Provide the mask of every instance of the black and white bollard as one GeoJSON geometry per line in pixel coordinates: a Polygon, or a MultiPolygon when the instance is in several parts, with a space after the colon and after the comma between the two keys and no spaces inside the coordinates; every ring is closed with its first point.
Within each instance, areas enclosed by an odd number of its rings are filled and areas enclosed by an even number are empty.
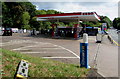
{"type": "Polygon", "coordinates": [[[101,43],[102,39],[102,34],[98,33],[96,37],[96,43],[101,43]]]}
{"type": "Polygon", "coordinates": [[[88,61],[88,35],[89,34],[85,33],[83,35],[83,43],[80,43],[80,67],[90,68],[88,61]]]}
{"type": "Polygon", "coordinates": [[[26,79],[28,76],[28,68],[29,64],[28,61],[24,60],[21,60],[18,66],[17,71],[15,77],[15,79],[26,79]]]}

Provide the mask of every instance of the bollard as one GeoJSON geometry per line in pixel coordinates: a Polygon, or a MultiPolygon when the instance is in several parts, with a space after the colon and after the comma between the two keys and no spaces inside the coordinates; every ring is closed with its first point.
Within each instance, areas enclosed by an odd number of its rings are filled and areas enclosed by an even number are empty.
{"type": "Polygon", "coordinates": [[[80,43],[80,67],[90,68],[89,64],[88,63],[88,34],[84,33],[83,36],[83,43],[80,43]]]}
{"type": "Polygon", "coordinates": [[[83,43],[88,43],[88,35],[89,34],[85,33],[83,35],[83,43]]]}
{"type": "Polygon", "coordinates": [[[96,43],[101,43],[102,39],[102,36],[99,32],[96,37],[96,43]]]}
{"type": "Polygon", "coordinates": [[[18,66],[17,71],[15,77],[15,79],[26,79],[28,76],[28,64],[29,66],[28,61],[24,60],[21,60],[18,66]]]}

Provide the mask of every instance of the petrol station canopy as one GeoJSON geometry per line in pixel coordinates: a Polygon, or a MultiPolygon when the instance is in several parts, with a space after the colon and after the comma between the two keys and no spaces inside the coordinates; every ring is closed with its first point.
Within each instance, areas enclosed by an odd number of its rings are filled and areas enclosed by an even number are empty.
{"type": "Polygon", "coordinates": [[[41,15],[37,15],[37,21],[46,21],[59,22],[73,22],[86,21],[100,21],[100,19],[99,15],[95,12],[78,12],[76,13],[67,13],[53,14],[47,14],[41,15]]]}

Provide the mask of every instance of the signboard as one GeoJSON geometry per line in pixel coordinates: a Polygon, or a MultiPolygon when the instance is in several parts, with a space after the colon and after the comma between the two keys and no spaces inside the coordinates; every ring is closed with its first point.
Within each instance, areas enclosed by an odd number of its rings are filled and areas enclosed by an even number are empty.
{"type": "Polygon", "coordinates": [[[88,68],[88,43],[80,43],[80,67],[83,67],[88,68]]]}
{"type": "Polygon", "coordinates": [[[107,30],[107,23],[102,23],[102,29],[103,31],[107,30]]]}

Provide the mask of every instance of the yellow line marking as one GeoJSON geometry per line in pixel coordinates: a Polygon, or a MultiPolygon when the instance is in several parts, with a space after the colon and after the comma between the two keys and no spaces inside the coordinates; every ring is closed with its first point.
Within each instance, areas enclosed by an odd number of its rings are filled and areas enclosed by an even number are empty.
{"type": "Polygon", "coordinates": [[[18,73],[16,77],[20,78],[24,78],[25,77],[19,74],[18,73]]]}
{"type": "Polygon", "coordinates": [[[114,43],[118,46],[120,46],[120,44],[119,44],[115,41],[113,40],[114,43]]]}
{"type": "Polygon", "coordinates": [[[120,44],[113,40],[113,39],[109,34],[109,36],[112,40],[117,46],[120,46],[120,44]]]}

